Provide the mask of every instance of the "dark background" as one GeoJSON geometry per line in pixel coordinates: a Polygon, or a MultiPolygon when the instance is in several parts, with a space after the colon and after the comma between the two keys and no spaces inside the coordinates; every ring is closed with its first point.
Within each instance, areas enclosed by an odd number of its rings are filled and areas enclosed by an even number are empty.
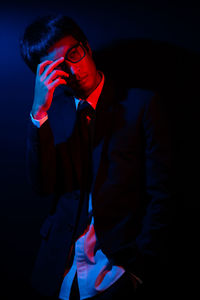
{"type": "Polygon", "coordinates": [[[172,279],[177,283],[173,288],[178,297],[186,294],[191,297],[195,294],[197,281],[195,273],[198,268],[198,249],[197,245],[199,233],[199,169],[197,161],[199,150],[197,146],[199,134],[198,128],[199,114],[198,105],[199,99],[199,59],[200,43],[199,39],[200,21],[200,11],[198,7],[198,2],[169,1],[110,1],[92,2],[78,1],[57,1],[53,2],[45,1],[40,5],[37,1],[24,3],[19,1],[6,3],[1,7],[0,16],[0,38],[1,43],[0,52],[1,66],[0,89],[1,93],[0,102],[1,106],[0,113],[1,142],[0,155],[1,170],[0,175],[0,185],[1,205],[0,216],[1,224],[0,228],[1,246],[0,265],[3,278],[1,291],[4,295],[4,299],[12,299],[16,295],[28,300],[28,283],[33,262],[40,242],[39,231],[40,226],[47,212],[48,201],[34,196],[26,181],[25,162],[26,128],[33,99],[34,85],[34,76],[21,59],[19,51],[19,39],[27,25],[37,16],[56,12],[68,15],[74,18],[86,34],[92,48],[97,51],[104,48],[104,54],[108,62],[113,68],[113,74],[119,74],[123,81],[127,80],[131,86],[158,89],[162,95],[171,120],[174,158],[174,208],[175,218],[173,236],[173,251],[169,287],[172,279]]]}

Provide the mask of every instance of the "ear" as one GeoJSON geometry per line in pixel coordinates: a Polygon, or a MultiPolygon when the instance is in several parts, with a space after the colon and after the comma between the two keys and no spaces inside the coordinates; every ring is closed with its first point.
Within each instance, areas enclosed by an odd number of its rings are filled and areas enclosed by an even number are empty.
{"type": "Polygon", "coordinates": [[[84,44],[85,49],[86,49],[90,56],[92,56],[92,50],[87,40],[84,44]]]}

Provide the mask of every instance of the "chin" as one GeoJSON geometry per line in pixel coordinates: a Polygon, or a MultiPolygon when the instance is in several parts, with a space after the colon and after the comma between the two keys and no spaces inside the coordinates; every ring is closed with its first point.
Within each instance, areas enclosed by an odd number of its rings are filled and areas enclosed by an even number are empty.
{"type": "Polygon", "coordinates": [[[76,93],[80,95],[82,95],[82,97],[88,97],[94,90],[96,88],[95,81],[90,79],[91,80],[87,80],[79,83],[79,84],[77,83],[72,87],[75,92],[76,93]]]}
{"type": "Polygon", "coordinates": [[[87,93],[91,92],[94,88],[94,84],[93,86],[90,82],[86,82],[81,84],[77,87],[77,90],[87,93]]]}

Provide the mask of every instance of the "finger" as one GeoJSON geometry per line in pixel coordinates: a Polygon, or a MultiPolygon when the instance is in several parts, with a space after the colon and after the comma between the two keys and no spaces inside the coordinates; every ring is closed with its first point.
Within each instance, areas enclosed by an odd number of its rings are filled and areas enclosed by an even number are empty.
{"type": "Polygon", "coordinates": [[[64,57],[61,57],[55,61],[49,66],[47,68],[45,72],[44,73],[45,78],[46,77],[60,64],[64,61],[64,57]]]}
{"type": "Polygon", "coordinates": [[[67,84],[65,80],[60,78],[58,78],[50,84],[48,86],[50,89],[54,89],[58,86],[63,84],[66,85],[67,84]]]}
{"type": "Polygon", "coordinates": [[[61,70],[55,70],[47,76],[46,80],[47,84],[56,79],[56,77],[64,77],[62,76],[69,78],[69,74],[61,70]]]}
{"type": "Polygon", "coordinates": [[[43,72],[46,66],[52,63],[54,61],[48,60],[46,60],[44,61],[38,65],[37,71],[38,75],[41,75],[43,72]]]}

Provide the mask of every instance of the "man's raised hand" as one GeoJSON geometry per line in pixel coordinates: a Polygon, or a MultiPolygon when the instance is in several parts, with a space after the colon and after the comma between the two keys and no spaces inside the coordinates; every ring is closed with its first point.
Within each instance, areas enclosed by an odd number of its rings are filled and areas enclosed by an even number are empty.
{"type": "Polygon", "coordinates": [[[64,61],[64,57],[60,57],[60,58],[54,61],[48,60],[46,60],[39,64],[37,68],[35,86],[34,99],[31,114],[32,112],[32,116],[36,119],[40,119],[47,115],[47,112],[51,105],[53,97],[53,93],[54,93],[56,87],[63,84],[67,84],[66,80],[62,77],[68,78],[69,74],[61,70],[55,69],[56,67],[64,61]]]}

